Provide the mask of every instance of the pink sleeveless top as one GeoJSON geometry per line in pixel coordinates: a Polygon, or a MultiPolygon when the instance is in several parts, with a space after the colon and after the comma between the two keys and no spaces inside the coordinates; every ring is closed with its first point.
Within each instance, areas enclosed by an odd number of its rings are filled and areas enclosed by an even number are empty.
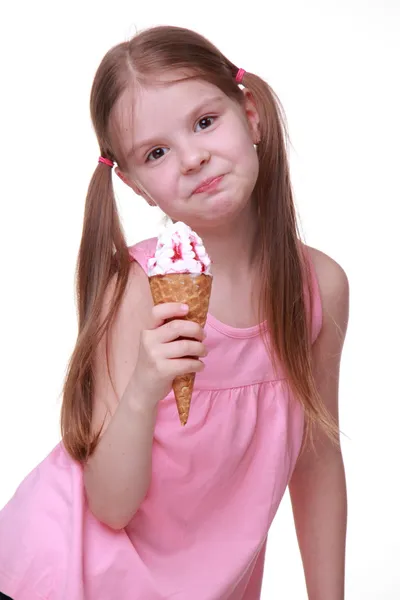
{"type": "MultiPolygon", "coordinates": [[[[152,482],[147,495],[140,508],[126,528],[117,532],[100,523],[89,511],[86,503],[81,466],[69,457],[61,442],[25,479],[0,514],[0,591],[18,600],[255,600],[260,598],[266,542],[268,531],[293,471],[302,441],[303,413],[280,373],[274,374],[257,326],[243,329],[227,326],[209,315],[206,327],[209,353],[205,360],[206,368],[196,378],[189,419],[185,428],[180,425],[173,393],[160,402],[154,437],[152,482]]],[[[321,327],[322,314],[317,282],[313,271],[314,305],[312,317],[312,340],[316,339],[321,327]]],[[[132,257],[144,267],[157,242],[152,238],[129,249],[132,257]]]]}

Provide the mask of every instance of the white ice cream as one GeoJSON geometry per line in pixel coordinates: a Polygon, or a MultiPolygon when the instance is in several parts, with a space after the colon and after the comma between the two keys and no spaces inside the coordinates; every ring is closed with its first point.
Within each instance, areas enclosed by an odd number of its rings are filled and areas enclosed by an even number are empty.
{"type": "Polygon", "coordinates": [[[159,237],[154,257],[148,259],[148,276],[162,275],[174,273],[186,273],[203,274],[211,275],[210,270],[211,262],[200,237],[188,226],[182,222],[175,222],[166,227],[159,237]]]}

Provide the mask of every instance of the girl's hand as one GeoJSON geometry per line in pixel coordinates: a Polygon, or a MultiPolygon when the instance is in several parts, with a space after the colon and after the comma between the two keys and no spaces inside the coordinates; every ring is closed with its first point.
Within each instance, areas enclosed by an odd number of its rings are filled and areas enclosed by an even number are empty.
{"type": "Polygon", "coordinates": [[[141,332],[137,362],[131,381],[135,391],[135,396],[139,395],[140,399],[150,406],[154,407],[170,392],[174,378],[179,375],[199,372],[204,368],[204,364],[199,358],[207,355],[207,350],[203,343],[205,336],[203,328],[195,322],[182,319],[188,313],[188,306],[177,303],[165,303],[154,306],[152,310],[153,322],[153,328],[141,332]]]}

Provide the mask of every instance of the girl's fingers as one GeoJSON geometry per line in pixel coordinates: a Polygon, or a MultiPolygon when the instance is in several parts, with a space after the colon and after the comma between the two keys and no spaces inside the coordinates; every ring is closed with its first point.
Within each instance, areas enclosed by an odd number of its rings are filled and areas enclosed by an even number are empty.
{"type": "Polygon", "coordinates": [[[152,311],[153,315],[153,327],[154,329],[161,326],[165,321],[176,318],[181,318],[187,315],[189,308],[187,305],[179,303],[164,303],[154,306],[152,311]]]}
{"type": "Polygon", "coordinates": [[[204,363],[200,360],[185,358],[179,358],[175,359],[171,359],[169,362],[169,367],[171,371],[171,375],[175,378],[176,376],[183,375],[190,373],[196,373],[202,371],[204,368],[204,363]]]}
{"type": "Polygon", "coordinates": [[[206,336],[202,327],[194,322],[181,319],[174,319],[158,328],[157,333],[157,338],[160,343],[167,343],[182,338],[187,338],[200,341],[203,341],[206,336]]]}
{"type": "Polygon", "coordinates": [[[199,357],[205,357],[208,353],[206,347],[200,342],[185,339],[183,340],[175,341],[168,343],[164,345],[163,350],[164,357],[170,359],[190,357],[198,358],[199,357]]]}

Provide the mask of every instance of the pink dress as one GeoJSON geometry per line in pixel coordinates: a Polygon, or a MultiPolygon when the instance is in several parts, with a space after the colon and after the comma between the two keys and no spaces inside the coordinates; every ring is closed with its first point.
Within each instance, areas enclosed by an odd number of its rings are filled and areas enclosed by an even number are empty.
{"type": "MultiPolygon", "coordinates": [[[[0,514],[0,591],[18,600],[256,600],[260,598],[267,534],[294,468],[301,444],[303,431],[303,411],[290,393],[284,377],[274,375],[257,326],[243,329],[227,326],[209,315],[206,327],[209,352],[204,371],[197,375],[189,419],[185,428],[180,425],[173,393],[160,402],[154,437],[152,482],[145,500],[127,527],[117,533],[101,523],[89,512],[85,498],[81,466],[70,458],[61,443],[27,476],[0,514]]],[[[322,313],[317,281],[313,272],[314,304],[312,319],[312,339],[316,339],[321,327],[322,313]]],[[[156,240],[151,239],[130,248],[131,256],[145,268],[148,256],[154,251],[156,240]]]]}

